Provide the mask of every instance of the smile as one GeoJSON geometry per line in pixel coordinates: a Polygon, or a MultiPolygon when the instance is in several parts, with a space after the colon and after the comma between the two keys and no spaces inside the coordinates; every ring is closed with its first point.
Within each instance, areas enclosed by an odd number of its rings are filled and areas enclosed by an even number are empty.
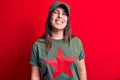
{"type": "Polygon", "coordinates": [[[64,21],[62,20],[55,20],[55,23],[58,24],[63,24],[64,21]]]}

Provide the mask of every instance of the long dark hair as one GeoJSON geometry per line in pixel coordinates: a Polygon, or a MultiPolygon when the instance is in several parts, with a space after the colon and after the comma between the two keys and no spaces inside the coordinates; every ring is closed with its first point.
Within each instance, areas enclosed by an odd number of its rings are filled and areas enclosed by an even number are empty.
{"type": "MultiPolygon", "coordinates": [[[[53,11],[51,12],[49,12],[48,16],[45,27],[45,34],[40,38],[44,38],[45,40],[45,48],[46,46],[45,50],[46,48],[46,52],[47,54],[50,49],[51,49],[52,45],[52,38],[51,40],[52,34],[52,30],[51,21],[50,23],[51,16],[53,11]]],[[[63,36],[64,42],[68,43],[68,45],[70,45],[71,35],[71,28],[70,21],[70,17],[68,16],[66,28],[65,26],[63,36]]],[[[64,8],[63,7],[63,9],[64,9],[64,8]]]]}

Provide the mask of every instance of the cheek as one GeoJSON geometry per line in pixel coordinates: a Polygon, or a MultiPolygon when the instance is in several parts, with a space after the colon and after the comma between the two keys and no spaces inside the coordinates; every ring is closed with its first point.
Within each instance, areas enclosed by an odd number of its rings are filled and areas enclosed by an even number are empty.
{"type": "Polygon", "coordinates": [[[64,18],[64,19],[67,23],[68,18],[66,15],[64,18]]]}
{"type": "Polygon", "coordinates": [[[65,22],[67,25],[67,20],[69,19],[65,18],[65,22]]]}
{"type": "Polygon", "coordinates": [[[51,17],[50,21],[52,25],[53,23],[53,19],[51,17]]]}
{"type": "Polygon", "coordinates": [[[50,20],[52,24],[55,22],[55,16],[52,15],[50,20]]]}
{"type": "Polygon", "coordinates": [[[54,19],[55,18],[51,17],[50,21],[53,26],[54,23],[54,19]]]}

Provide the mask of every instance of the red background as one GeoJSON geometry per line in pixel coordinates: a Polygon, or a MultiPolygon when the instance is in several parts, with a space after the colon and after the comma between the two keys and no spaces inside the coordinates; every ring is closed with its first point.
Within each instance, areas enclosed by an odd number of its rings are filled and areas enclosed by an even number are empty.
{"type": "MultiPolygon", "coordinates": [[[[88,80],[119,80],[120,78],[120,25],[120,2],[116,0],[63,0],[66,2],[71,6],[71,16],[72,32],[79,37],[82,41],[84,46],[86,58],[85,60],[86,62],[86,66],[87,70],[88,80]]],[[[31,53],[31,49],[34,42],[38,37],[44,33],[44,26],[50,4],[56,0],[0,0],[0,80],[30,80],[30,73],[31,67],[29,63],[31,53]]]]}

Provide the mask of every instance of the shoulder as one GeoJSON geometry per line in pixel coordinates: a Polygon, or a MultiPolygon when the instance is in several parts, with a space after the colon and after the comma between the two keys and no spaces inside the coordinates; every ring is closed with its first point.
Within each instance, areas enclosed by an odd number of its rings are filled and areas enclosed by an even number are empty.
{"type": "Polygon", "coordinates": [[[73,34],[71,40],[81,42],[80,38],[74,35],[73,34]]]}
{"type": "Polygon", "coordinates": [[[42,46],[45,42],[46,41],[42,38],[37,39],[34,43],[33,46],[34,47],[42,46]]]}
{"type": "Polygon", "coordinates": [[[77,45],[82,46],[82,42],[80,38],[76,36],[72,36],[71,41],[71,42],[76,44],[77,45]]]}

